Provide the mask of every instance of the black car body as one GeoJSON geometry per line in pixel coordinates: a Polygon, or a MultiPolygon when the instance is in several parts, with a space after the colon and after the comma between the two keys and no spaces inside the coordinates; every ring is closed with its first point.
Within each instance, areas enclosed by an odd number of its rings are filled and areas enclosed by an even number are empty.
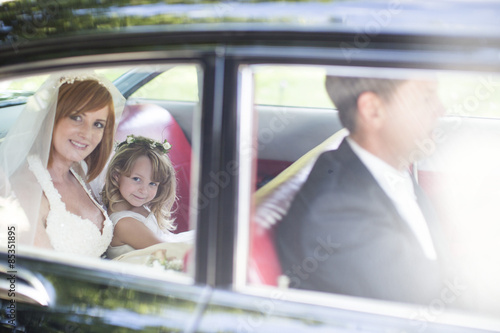
{"type": "MultiPolygon", "coordinates": [[[[500,74],[500,5],[492,1],[422,2],[405,1],[241,2],[119,2],[51,1],[11,1],[0,4],[0,80],[6,81],[74,69],[122,68],[115,84],[131,104],[156,104],[170,111],[192,147],[190,174],[190,200],[181,229],[197,228],[196,241],[189,274],[170,274],[105,260],[96,261],[70,257],[37,249],[23,243],[11,217],[1,210],[2,232],[13,240],[0,254],[1,322],[2,331],[33,332],[273,332],[280,329],[292,332],[472,332],[500,331],[500,313],[493,311],[461,311],[441,299],[424,306],[282,288],[270,278],[275,270],[254,253],[260,249],[267,260],[273,255],[268,238],[256,240],[253,217],[257,199],[252,199],[255,191],[274,179],[280,172],[341,127],[333,107],[315,106],[288,107],[270,102],[255,103],[258,119],[253,117],[251,100],[261,84],[255,78],[260,69],[288,67],[320,68],[390,73],[402,71],[478,73],[487,77],[500,74]],[[191,66],[199,90],[191,101],[175,101],[133,94],[176,65],[191,66]],[[245,150],[244,142],[254,136],[258,145],[245,150]]],[[[459,114],[450,116],[447,123],[450,137],[463,135],[471,128],[488,136],[484,143],[484,158],[499,153],[494,148],[500,129],[499,119],[470,117],[459,114]],[[450,131],[456,117],[463,117],[464,133],[450,131]]],[[[21,111],[25,98],[1,100],[0,116],[21,111]]],[[[436,170],[423,168],[422,181],[432,180],[436,170]]],[[[492,79],[492,95],[498,94],[496,79],[492,79]]],[[[7,132],[10,123],[6,120],[1,130],[7,132]]],[[[476,158],[465,154],[464,160],[476,158]]]]}

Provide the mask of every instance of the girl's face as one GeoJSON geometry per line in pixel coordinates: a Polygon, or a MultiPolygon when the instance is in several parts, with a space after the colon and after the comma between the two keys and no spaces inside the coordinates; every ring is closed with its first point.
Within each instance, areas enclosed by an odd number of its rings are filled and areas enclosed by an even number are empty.
{"type": "Polygon", "coordinates": [[[108,106],[93,112],[87,112],[62,118],[55,126],[53,134],[53,160],[62,162],[68,164],[75,162],[79,162],[85,159],[88,155],[92,153],[102,139],[109,111],[109,107],[108,106]]]}
{"type": "Polygon", "coordinates": [[[131,205],[135,207],[140,207],[148,203],[155,198],[159,186],[159,182],[153,181],[152,177],[153,173],[152,163],[147,156],[140,156],[135,162],[132,168],[129,176],[121,174],[118,179],[119,190],[123,198],[131,205]]]}

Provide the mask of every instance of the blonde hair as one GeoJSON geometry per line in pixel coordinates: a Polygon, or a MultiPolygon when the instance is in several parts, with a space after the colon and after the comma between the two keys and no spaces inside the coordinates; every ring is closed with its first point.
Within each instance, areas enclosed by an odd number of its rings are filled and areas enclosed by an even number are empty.
{"type": "MultiPolygon", "coordinates": [[[[101,173],[104,168],[113,148],[114,135],[115,113],[113,100],[109,91],[96,80],[88,79],[90,80],[76,81],[73,83],[63,83],[59,89],[54,125],[54,129],[62,118],[89,112],[94,112],[108,106],[108,115],[104,129],[102,140],[96,147],[84,160],[88,166],[87,181],[93,180],[101,173]]],[[[50,166],[52,162],[54,146],[52,142],[48,165],[50,166]]]]}
{"type": "Polygon", "coordinates": [[[138,159],[143,156],[148,157],[152,164],[153,172],[152,178],[154,182],[159,182],[158,190],[156,196],[147,205],[158,221],[159,228],[170,230],[175,230],[176,228],[172,214],[174,212],[173,207],[177,199],[176,195],[177,181],[175,175],[175,170],[168,156],[158,147],[154,148],[146,141],[150,139],[138,136],[136,142],[121,144],[109,164],[106,175],[105,184],[102,193],[103,202],[112,213],[113,211],[113,206],[118,203],[126,201],[120,194],[118,180],[120,175],[130,176],[133,167],[138,159]]]}

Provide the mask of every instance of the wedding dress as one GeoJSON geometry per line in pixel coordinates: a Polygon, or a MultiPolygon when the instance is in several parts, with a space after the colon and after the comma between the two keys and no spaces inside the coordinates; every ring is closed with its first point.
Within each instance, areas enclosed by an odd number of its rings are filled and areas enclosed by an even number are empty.
{"type": "Polygon", "coordinates": [[[85,219],[66,210],[66,206],[54,185],[48,170],[44,168],[38,156],[30,155],[28,159],[29,168],[33,173],[38,181],[49,202],[50,209],[46,219],[46,231],[50,241],[55,250],[68,253],[85,255],[95,257],[99,257],[104,253],[112,240],[113,232],[113,225],[106,212],[95,200],[89,191],[81,177],[73,169],[69,169],[84,189],[91,200],[101,211],[105,218],[103,225],[102,233],[98,228],[91,220],[85,219]]]}

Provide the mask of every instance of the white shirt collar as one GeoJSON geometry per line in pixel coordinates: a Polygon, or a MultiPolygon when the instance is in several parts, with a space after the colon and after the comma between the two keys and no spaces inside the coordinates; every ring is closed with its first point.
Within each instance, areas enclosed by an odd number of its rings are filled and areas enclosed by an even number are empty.
{"type": "Polygon", "coordinates": [[[422,248],[427,257],[432,260],[436,260],[437,257],[428,228],[421,210],[417,203],[411,176],[407,170],[403,171],[398,170],[363,148],[348,136],[346,139],[352,150],[356,154],[394,204],[400,215],[408,224],[414,233],[422,248]]]}
{"type": "Polygon", "coordinates": [[[364,149],[351,138],[347,137],[347,141],[354,152],[360,159],[374,177],[378,183],[383,189],[386,194],[393,200],[398,200],[399,196],[403,192],[414,195],[414,190],[411,176],[407,170],[403,171],[398,170],[376,156],[364,149]]]}

